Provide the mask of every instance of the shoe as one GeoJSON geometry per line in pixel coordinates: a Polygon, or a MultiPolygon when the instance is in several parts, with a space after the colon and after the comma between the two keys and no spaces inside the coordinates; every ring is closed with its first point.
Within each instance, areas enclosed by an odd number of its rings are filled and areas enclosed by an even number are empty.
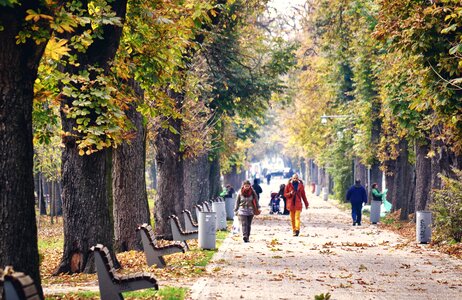
{"type": "Polygon", "coordinates": [[[357,223],[358,226],[361,226],[361,223],[357,223]]]}
{"type": "Polygon", "coordinates": [[[372,222],[373,225],[374,223],[374,225],[378,223],[376,222],[372,222]]]}
{"type": "Polygon", "coordinates": [[[300,231],[298,230],[295,231],[295,236],[299,236],[300,231]]]}
{"type": "Polygon", "coordinates": [[[247,243],[249,242],[249,238],[244,237],[243,240],[246,244],[247,243]]]}
{"type": "Polygon", "coordinates": [[[293,236],[297,236],[297,231],[293,231],[293,236]]]}
{"type": "Polygon", "coordinates": [[[354,221],[352,226],[356,226],[356,221],[355,223],[354,221]]]}

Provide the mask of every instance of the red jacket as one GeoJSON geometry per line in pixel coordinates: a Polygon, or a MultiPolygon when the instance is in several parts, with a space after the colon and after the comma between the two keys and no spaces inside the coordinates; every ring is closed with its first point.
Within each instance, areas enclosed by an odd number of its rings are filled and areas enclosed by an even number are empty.
{"type": "Polygon", "coordinates": [[[306,207],[310,206],[307,200],[304,188],[304,186],[301,180],[299,180],[297,191],[294,196],[294,187],[291,179],[288,184],[286,186],[284,192],[284,196],[285,196],[287,200],[286,201],[287,208],[289,211],[296,210],[302,210],[302,199],[306,207]],[[294,198],[295,195],[295,200],[294,198]]]}

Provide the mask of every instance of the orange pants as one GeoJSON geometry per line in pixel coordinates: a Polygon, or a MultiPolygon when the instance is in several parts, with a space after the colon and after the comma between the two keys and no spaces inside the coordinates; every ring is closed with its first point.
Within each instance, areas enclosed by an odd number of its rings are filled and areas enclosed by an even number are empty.
{"type": "Polygon", "coordinates": [[[290,213],[291,222],[293,231],[300,230],[300,218],[301,210],[291,210],[290,213]]]}

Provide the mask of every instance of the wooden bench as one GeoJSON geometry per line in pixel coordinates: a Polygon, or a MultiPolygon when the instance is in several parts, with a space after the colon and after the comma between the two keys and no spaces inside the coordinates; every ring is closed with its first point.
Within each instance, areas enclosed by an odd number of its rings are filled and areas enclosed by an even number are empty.
{"type": "Polygon", "coordinates": [[[203,210],[205,211],[212,212],[211,204],[207,201],[205,201],[201,204],[203,205],[203,210]]]}
{"type": "Polygon", "coordinates": [[[141,273],[125,276],[118,276],[115,272],[114,266],[108,250],[105,246],[99,244],[90,248],[94,253],[96,266],[101,300],[113,300],[117,299],[121,300],[124,299],[121,293],[124,292],[150,288],[158,289],[158,285],[156,280],[150,273],[141,273]]]}
{"type": "Polygon", "coordinates": [[[182,213],[184,218],[185,226],[186,231],[191,231],[198,230],[198,223],[196,222],[194,222],[191,212],[188,210],[183,210],[182,213]]]}
{"type": "Polygon", "coordinates": [[[143,247],[147,262],[149,266],[155,265],[160,268],[167,266],[163,257],[163,256],[172,254],[176,253],[185,252],[185,247],[180,243],[175,243],[164,246],[157,246],[155,237],[151,226],[147,224],[143,224],[136,229],[140,231],[143,247]]]}
{"type": "Polygon", "coordinates": [[[174,215],[169,216],[172,233],[173,239],[174,240],[183,242],[189,251],[189,247],[187,243],[187,240],[196,239],[198,238],[198,230],[190,231],[183,231],[183,230],[179,221],[178,217],[174,215]]]}
{"type": "Polygon", "coordinates": [[[5,300],[39,300],[41,299],[33,280],[30,276],[20,272],[13,272],[9,274],[6,272],[9,272],[5,270],[5,274],[1,275],[0,273],[0,278],[3,278],[3,284],[0,279],[0,300],[2,291],[3,288],[3,295],[5,300]]]}

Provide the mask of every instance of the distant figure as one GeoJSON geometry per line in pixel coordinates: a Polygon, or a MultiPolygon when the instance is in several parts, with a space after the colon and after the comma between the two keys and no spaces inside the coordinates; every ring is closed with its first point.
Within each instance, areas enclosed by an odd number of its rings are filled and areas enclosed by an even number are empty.
{"type": "Polygon", "coordinates": [[[271,176],[272,178],[271,173],[269,173],[266,175],[267,185],[270,185],[271,178],[271,176]]]}
{"type": "Polygon", "coordinates": [[[284,206],[283,215],[289,215],[290,213],[287,209],[287,200],[285,196],[284,197],[285,184],[281,184],[280,187],[279,193],[278,194],[281,199],[282,197],[283,203],[284,201],[284,206]]]}
{"type": "Polygon", "coordinates": [[[233,198],[233,195],[235,191],[233,187],[229,184],[227,184],[226,187],[226,193],[225,198],[233,198]]]}
{"type": "Polygon", "coordinates": [[[361,184],[361,182],[359,179],[355,181],[355,185],[351,186],[346,195],[346,197],[347,201],[351,202],[352,212],[353,226],[357,225],[360,226],[361,224],[362,212],[362,208],[363,204],[367,203],[367,193],[365,189],[361,184]]]}
{"type": "Polygon", "coordinates": [[[253,182],[254,182],[252,186],[253,189],[256,193],[258,197],[259,200],[260,198],[260,194],[263,192],[261,186],[259,185],[259,181],[261,181],[257,178],[255,178],[253,182]]]}
{"type": "Polygon", "coordinates": [[[289,181],[284,191],[284,195],[287,199],[286,204],[287,202],[287,208],[290,212],[291,221],[293,232],[293,236],[298,236],[300,232],[300,216],[302,209],[302,199],[304,203],[307,210],[309,206],[304,189],[303,182],[298,178],[298,174],[295,173],[289,181]]]}
{"type": "Polygon", "coordinates": [[[252,220],[254,216],[254,206],[253,201],[256,199],[257,209],[261,209],[258,201],[258,197],[256,193],[251,186],[250,181],[246,180],[243,183],[239,193],[236,200],[234,211],[239,218],[241,225],[243,237],[243,241],[247,243],[249,240],[250,233],[252,220]]]}

